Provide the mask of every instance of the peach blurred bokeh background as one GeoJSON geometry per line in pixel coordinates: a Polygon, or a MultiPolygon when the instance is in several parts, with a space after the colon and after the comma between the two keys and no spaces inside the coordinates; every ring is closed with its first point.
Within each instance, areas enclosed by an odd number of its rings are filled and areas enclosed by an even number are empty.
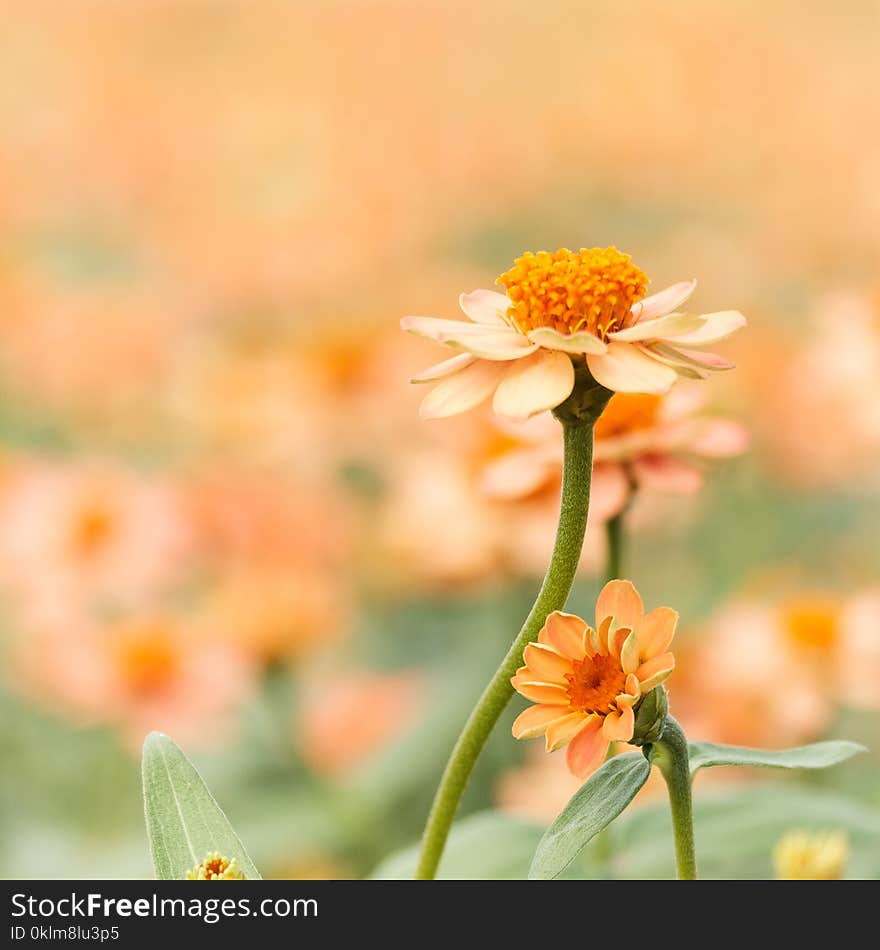
{"type": "MultiPolygon", "coordinates": [[[[521,251],[614,244],[631,254],[657,288],[697,276],[697,310],[742,309],[751,325],[725,346],[739,368],[703,384],[701,413],[741,431],[738,447],[646,475],[627,517],[626,570],[651,604],[668,603],[682,612],[678,670],[669,685],[674,710],[696,736],[773,747],[841,734],[875,739],[880,718],[880,272],[880,124],[876,120],[876,6],[807,4],[471,3],[30,0],[6,3],[0,47],[0,514],[3,875],[14,876],[148,875],[139,809],[136,754],[147,730],[166,730],[193,755],[267,876],[363,876],[393,850],[414,840],[455,731],[528,605],[552,543],[558,478],[551,431],[537,476],[498,482],[499,462],[536,442],[493,422],[486,413],[422,424],[409,378],[436,354],[397,329],[405,312],[456,317],[459,291],[489,286],[521,251]]],[[[560,762],[514,743],[504,722],[479,768],[464,810],[494,809],[545,823],[575,789],[560,762]]],[[[604,569],[603,520],[622,505],[612,459],[606,460],[573,606],[588,613],[604,569]]],[[[877,809],[877,757],[849,769],[825,790],[877,809]]],[[[773,839],[760,840],[754,874],[769,868],[773,839]]]]}

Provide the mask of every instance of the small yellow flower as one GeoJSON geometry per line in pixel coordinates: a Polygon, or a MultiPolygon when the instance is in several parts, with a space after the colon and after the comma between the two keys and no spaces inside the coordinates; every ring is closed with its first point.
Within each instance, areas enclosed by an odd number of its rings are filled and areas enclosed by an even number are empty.
{"type": "Polygon", "coordinates": [[[800,831],[794,831],[785,835],[776,846],[773,853],[773,859],[777,880],[837,880],[842,878],[849,855],[848,839],[844,832],[811,833],[800,831]]]}
{"type": "Polygon", "coordinates": [[[245,876],[238,867],[237,858],[228,859],[217,852],[209,852],[201,863],[186,873],[186,880],[245,880],[245,876]]]}
{"type": "Polygon", "coordinates": [[[745,325],[745,318],[736,310],[701,315],[682,313],[678,309],[694,292],[696,281],[683,281],[645,299],[648,278],[626,255],[612,247],[523,254],[497,281],[508,293],[478,289],[460,296],[459,305],[470,322],[419,316],[403,317],[402,329],[461,351],[457,355],[421,373],[411,381],[436,384],[423,401],[420,411],[423,418],[440,418],[469,410],[491,397],[497,415],[522,419],[561,405],[573,391],[576,365],[585,363],[596,382],[616,392],[659,394],[667,392],[679,376],[704,379],[710,372],[733,367],[725,358],[701,350],[745,325]]]}
{"type": "Polygon", "coordinates": [[[597,601],[595,630],[579,617],[557,611],[550,614],[536,641],[526,646],[523,656],[525,663],[510,681],[519,693],[536,704],[517,716],[512,729],[515,739],[545,736],[547,752],[568,745],[567,764],[573,774],[584,779],[604,761],[611,741],[629,742],[633,737],[635,721],[633,707],[647,693],[666,679],[674,668],[674,656],[667,650],[674,636],[679,614],[668,607],[659,607],[645,614],[641,598],[630,581],[614,580],[605,585],[597,601]]]}

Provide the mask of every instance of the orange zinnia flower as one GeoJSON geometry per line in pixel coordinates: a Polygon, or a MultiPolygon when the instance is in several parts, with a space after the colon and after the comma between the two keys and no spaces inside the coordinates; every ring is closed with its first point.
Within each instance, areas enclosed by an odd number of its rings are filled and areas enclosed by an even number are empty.
{"type": "Polygon", "coordinates": [[[525,664],[510,681],[519,693],[536,704],[517,716],[512,729],[515,738],[532,738],[544,733],[548,752],[568,744],[567,765],[573,774],[584,779],[603,762],[612,741],[629,742],[633,737],[635,719],[633,707],[647,693],[666,679],[674,668],[674,657],[668,650],[676,628],[678,612],[661,606],[645,614],[642,599],[630,581],[614,580],[605,585],[597,601],[595,630],[579,617],[557,611],[549,615],[536,641],[527,645],[523,657],[525,664]]]}

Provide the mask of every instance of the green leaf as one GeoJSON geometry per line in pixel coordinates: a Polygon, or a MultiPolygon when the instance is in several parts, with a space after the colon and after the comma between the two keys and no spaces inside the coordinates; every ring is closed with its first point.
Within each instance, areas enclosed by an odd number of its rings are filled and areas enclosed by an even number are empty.
{"type": "MultiPolygon", "coordinates": [[[[485,811],[468,816],[454,825],[441,861],[437,880],[522,880],[526,876],[531,858],[543,831],[538,825],[494,811],[485,811]]],[[[371,879],[386,880],[413,879],[417,865],[419,849],[417,845],[388,857],[370,875],[371,879]]]]}
{"type": "Polygon", "coordinates": [[[701,768],[720,766],[741,766],[795,769],[818,769],[830,767],[866,750],[864,746],[848,741],[836,740],[815,743],[790,749],[776,750],[756,749],[715,744],[706,742],[689,742],[690,767],[692,777],[701,768]]]}
{"type": "Polygon", "coordinates": [[[529,873],[529,879],[550,879],[558,877],[571,863],[593,837],[623,812],[648,779],[652,764],[640,751],[616,756],[607,761],[575,794],[546,832],[538,845],[529,873]]]}
{"type": "Polygon", "coordinates": [[[249,879],[260,879],[260,875],[229,822],[197,771],[177,745],[165,735],[155,732],[148,734],[144,744],[142,766],[144,804],[148,836],[156,878],[162,880],[184,880],[188,871],[201,863],[209,852],[216,851],[229,859],[235,858],[243,874],[249,879]]]}

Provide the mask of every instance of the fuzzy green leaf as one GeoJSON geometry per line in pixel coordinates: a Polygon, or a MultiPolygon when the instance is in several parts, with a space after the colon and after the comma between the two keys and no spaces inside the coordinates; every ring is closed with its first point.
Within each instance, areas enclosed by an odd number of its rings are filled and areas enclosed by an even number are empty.
{"type": "Polygon", "coordinates": [[[757,749],[716,744],[705,742],[689,742],[690,771],[692,776],[701,768],[720,766],[740,766],[794,769],[818,769],[830,767],[866,750],[864,746],[849,741],[836,740],[820,742],[794,748],[779,750],[757,749]]]}
{"type": "Polygon", "coordinates": [[[652,765],[640,751],[616,756],[607,761],[575,794],[546,832],[539,843],[529,873],[529,879],[552,879],[561,875],[592,838],[622,813],[648,779],[652,765]]]}
{"type": "Polygon", "coordinates": [[[229,822],[197,771],[177,745],[165,735],[154,731],[146,737],[143,749],[142,772],[145,815],[152,859],[156,878],[162,880],[184,880],[187,872],[201,863],[209,852],[219,852],[228,859],[235,858],[246,879],[260,879],[260,875],[229,822]]]}

